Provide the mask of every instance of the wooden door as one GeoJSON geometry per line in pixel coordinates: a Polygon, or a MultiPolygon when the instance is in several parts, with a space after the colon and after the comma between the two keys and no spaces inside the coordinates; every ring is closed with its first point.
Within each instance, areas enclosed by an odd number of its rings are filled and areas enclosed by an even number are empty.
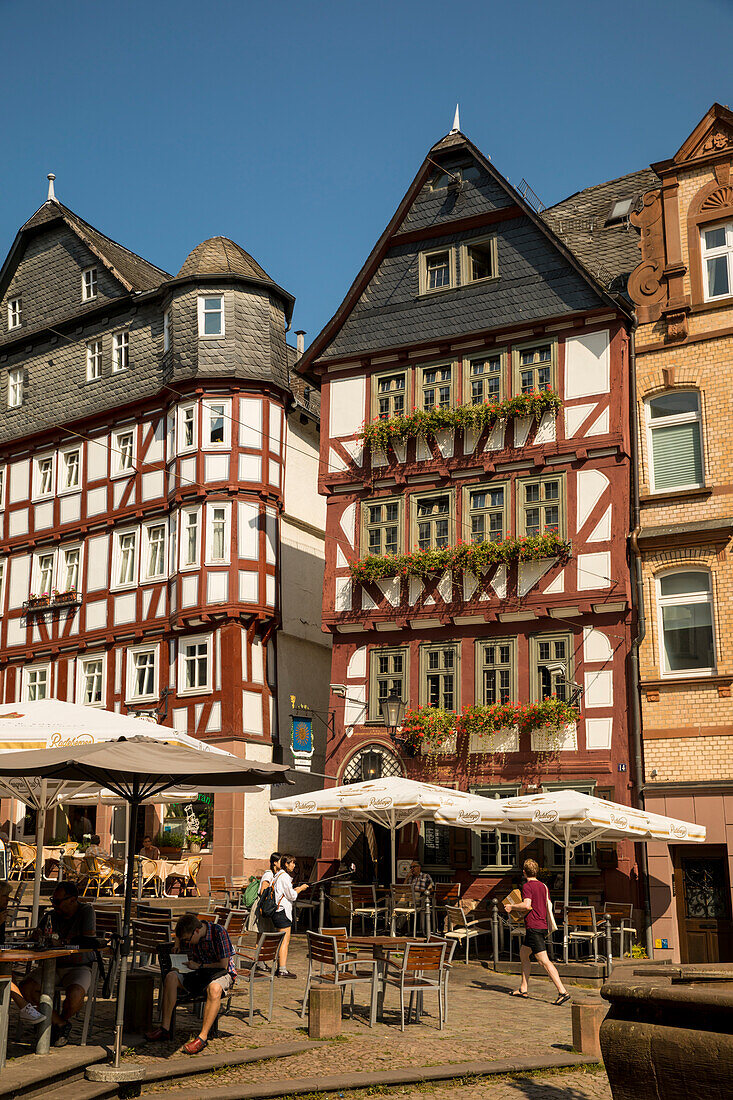
{"type": "Polygon", "coordinates": [[[731,950],[732,935],[730,890],[727,865],[727,852],[724,847],[707,846],[694,850],[678,847],[673,850],[676,901],[681,961],[685,963],[712,963],[733,961],[731,950]]]}

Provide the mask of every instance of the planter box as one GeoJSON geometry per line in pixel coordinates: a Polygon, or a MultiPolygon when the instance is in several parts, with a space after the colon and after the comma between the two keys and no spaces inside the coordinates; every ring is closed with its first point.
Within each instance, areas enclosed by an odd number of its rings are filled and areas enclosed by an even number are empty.
{"type": "Polygon", "coordinates": [[[533,752],[548,752],[577,751],[577,728],[576,723],[570,723],[562,728],[544,727],[533,730],[531,734],[531,748],[533,752]]]}
{"type": "Polygon", "coordinates": [[[519,735],[517,727],[507,727],[487,734],[475,733],[470,733],[468,750],[469,754],[479,754],[483,753],[496,754],[519,751],[519,735]]]}
{"type": "Polygon", "coordinates": [[[457,735],[454,731],[441,745],[437,746],[423,743],[421,746],[421,755],[425,756],[432,755],[438,755],[455,754],[457,751],[457,735]]]}

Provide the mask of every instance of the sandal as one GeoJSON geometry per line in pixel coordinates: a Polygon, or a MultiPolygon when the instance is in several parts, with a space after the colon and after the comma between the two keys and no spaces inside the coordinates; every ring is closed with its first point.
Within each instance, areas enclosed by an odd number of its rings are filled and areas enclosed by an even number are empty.
{"type": "Polygon", "coordinates": [[[571,1000],[571,996],[567,991],[565,994],[561,994],[551,1003],[558,1006],[563,1005],[571,1000]]]}
{"type": "Polygon", "coordinates": [[[510,993],[510,996],[515,997],[524,998],[528,998],[528,991],[515,990],[510,993]]]}

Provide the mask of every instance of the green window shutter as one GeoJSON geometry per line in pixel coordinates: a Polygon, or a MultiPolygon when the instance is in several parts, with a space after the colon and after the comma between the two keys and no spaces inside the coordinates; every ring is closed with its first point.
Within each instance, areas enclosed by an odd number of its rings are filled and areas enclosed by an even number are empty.
{"type": "Polygon", "coordinates": [[[656,490],[703,484],[699,423],[690,423],[660,428],[656,428],[652,430],[654,474],[654,484],[656,490]]]}

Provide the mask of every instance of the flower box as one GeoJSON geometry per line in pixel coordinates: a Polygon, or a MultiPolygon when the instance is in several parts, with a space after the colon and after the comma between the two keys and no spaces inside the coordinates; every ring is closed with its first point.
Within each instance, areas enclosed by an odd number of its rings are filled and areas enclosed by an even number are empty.
{"type": "Polygon", "coordinates": [[[545,725],[534,728],[531,733],[531,748],[533,752],[555,753],[556,752],[577,750],[577,724],[573,722],[559,726],[545,725]]]}
{"type": "Polygon", "coordinates": [[[485,732],[473,730],[469,733],[468,752],[472,754],[499,754],[519,751],[519,731],[517,726],[511,726],[485,732]]]}
{"type": "Polygon", "coordinates": [[[432,755],[455,754],[457,751],[457,731],[455,731],[439,743],[434,743],[428,740],[423,740],[420,749],[421,755],[425,756],[432,755]]]}

